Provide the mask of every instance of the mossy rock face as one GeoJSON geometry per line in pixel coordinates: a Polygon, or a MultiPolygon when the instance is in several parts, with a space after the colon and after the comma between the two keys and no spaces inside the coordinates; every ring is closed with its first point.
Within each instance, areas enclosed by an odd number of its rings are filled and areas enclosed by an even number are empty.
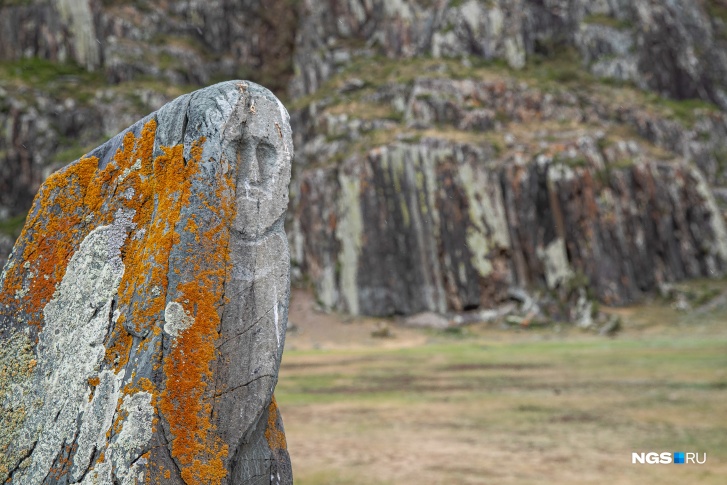
{"type": "Polygon", "coordinates": [[[250,82],[226,82],[180,97],[50,177],[41,188],[3,274],[0,289],[0,337],[4,351],[0,355],[0,481],[16,483],[214,483],[257,483],[259,477],[277,476],[280,483],[293,483],[281,420],[273,395],[284,344],[289,295],[289,251],[282,223],[288,200],[292,143],[287,111],[271,92],[250,82]]]}

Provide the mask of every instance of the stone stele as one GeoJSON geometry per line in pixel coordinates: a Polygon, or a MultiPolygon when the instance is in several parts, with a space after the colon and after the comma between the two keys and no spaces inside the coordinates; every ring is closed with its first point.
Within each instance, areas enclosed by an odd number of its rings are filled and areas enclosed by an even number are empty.
{"type": "Polygon", "coordinates": [[[289,296],[289,249],[282,223],[287,206],[293,148],[288,112],[269,90],[249,82],[232,80],[178,98],[53,175],[42,186],[0,280],[0,484],[263,484],[293,483],[281,418],[273,394],[285,341],[289,296]]]}

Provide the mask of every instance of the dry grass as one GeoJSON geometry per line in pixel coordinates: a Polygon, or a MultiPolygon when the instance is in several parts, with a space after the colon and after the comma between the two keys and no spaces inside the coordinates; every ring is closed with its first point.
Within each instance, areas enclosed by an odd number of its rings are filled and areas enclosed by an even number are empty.
{"type": "Polygon", "coordinates": [[[727,471],[727,308],[723,304],[706,315],[682,314],[657,304],[618,310],[625,317],[624,332],[614,340],[574,331],[539,330],[518,332],[490,327],[472,327],[462,334],[394,328],[395,338],[383,340],[369,337],[376,321],[365,319],[342,324],[335,315],[320,315],[312,312],[304,294],[296,292],[290,317],[300,330],[290,336],[276,392],[283,414],[297,484],[405,484],[502,483],[617,484],[676,483],[723,484],[727,471]],[[708,454],[707,465],[631,465],[631,451],[663,451],[694,451],[708,454]]]}

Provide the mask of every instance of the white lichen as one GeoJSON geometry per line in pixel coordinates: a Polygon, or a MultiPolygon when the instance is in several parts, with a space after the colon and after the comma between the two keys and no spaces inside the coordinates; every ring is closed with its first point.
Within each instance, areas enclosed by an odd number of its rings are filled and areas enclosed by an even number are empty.
{"type": "Polygon", "coordinates": [[[126,415],[123,421],[121,432],[115,436],[107,451],[107,460],[111,461],[116,476],[120,478],[122,485],[140,483],[144,481],[137,482],[138,477],[144,473],[144,460],[139,458],[152,437],[152,424],[155,410],[151,404],[152,395],[147,392],[138,392],[131,395],[124,396],[121,408],[122,413],[126,415]]]}
{"type": "Polygon", "coordinates": [[[105,370],[99,374],[99,383],[96,388],[92,399],[88,404],[83,412],[83,419],[80,432],[76,442],[78,447],[74,456],[71,472],[71,480],[75,482],[81,478],[90,465],[93,454],[96,449],[105,449],[107,442],[107,432],[111,428],[116,407],[121,383],[121,378],[109,370],[105,370]]]}
{"type": "Polygon", "coordinates": [[[175,338],[180,334],[191,326],[194,322],[194,318],[186,312],[181,304],[177,302],[171,301],[166,305],[164,316],[165,321],[163,329],[166,333],[175,338]]]}
{"type": "Polygon", "coordinates": [[[53,298],[44,308],[44,327],[37,346],[38,368],[32,399],[44,402],[24,424],[24,431],[37,442],[26,467],[16,472],[13,483],[33,484],[42,482],[65,443],[73,442],[78,423],[78,416],[82,417],[81,429],[87,428],[86,435],[93,434],[93,424],[86,425],[84,421],[98,419],[91,413],[84,413],[88,402],[88,380],[96,374],[105,354],[104,340],[112,323],[110,319],[112,301],[122,277],[124,269],[120,250],[126,238],[124,223],[116,222],[109,226],[102,226],[92,231],[84,240],[69,262],[64,276],[53,298]]]}

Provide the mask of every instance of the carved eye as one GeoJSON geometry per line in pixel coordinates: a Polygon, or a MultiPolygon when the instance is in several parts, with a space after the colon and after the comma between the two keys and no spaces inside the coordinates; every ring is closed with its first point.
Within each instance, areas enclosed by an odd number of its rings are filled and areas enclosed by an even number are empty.
{"type": "Polygon", "coordinates": [[[265,142],[260,142],[256,148],[256,153],[255,153],[259,171],[260,171],[261,180],[266,181],[270,179],[274,171],[277,160],[277,149],[272,145],[265,142]]]}

